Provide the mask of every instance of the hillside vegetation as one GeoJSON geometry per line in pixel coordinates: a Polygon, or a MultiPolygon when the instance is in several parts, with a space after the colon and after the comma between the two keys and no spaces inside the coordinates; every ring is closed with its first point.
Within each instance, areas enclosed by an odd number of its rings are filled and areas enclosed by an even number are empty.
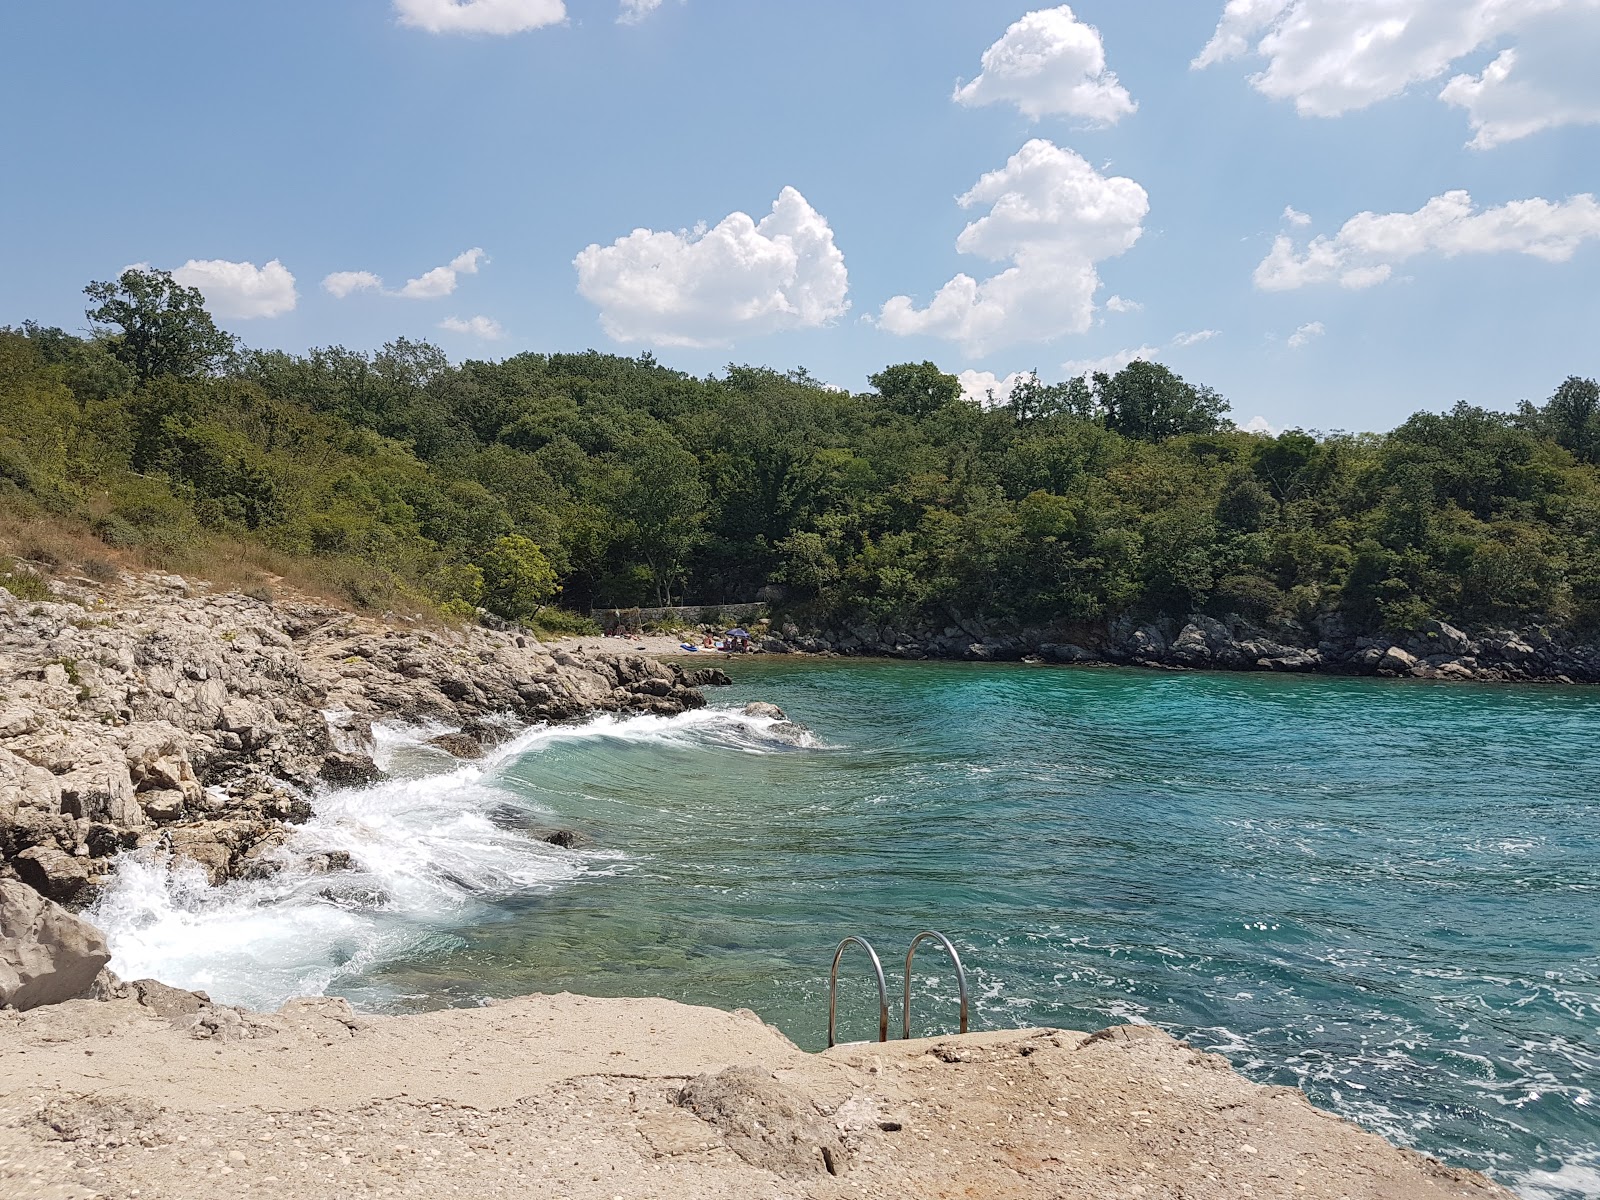
{"type": "Polygon", "coordinates": [[[1023,623],[1132,614],[1237,612],[1265,622],[1342,611],[1356,627],[1405,631],[1432,617],[1463,623],[1549,621],[1584,630],[1600,625],[1600,392],[1593,381],[1569,377],[1545,404],[1505,413],[1460,404],[1447,413],[1420,412],[1386,435],[1239,432],[1222,397],[1150,362],[1053,386],[1030,380],[1005,403],[984,407],[962,400],[957,381],[930,363],[889,366],[859,395],[832,389],[801,372],[731,365],[720,378],[693,378],[640,355],[532,354],[452,365],[434,345],[397,340],[371,356],[335,347],[299,355],[245,349],[213,324],[199,295],[159,273],[134,271],[90,289],[92,331],[83,337],[34,324],[0,330],[0,533],[24,559],[128,560],[237,578],[265,571],[313,581],[365,607],[427,606],[465,616],[478,606],[555,629],[571,622],[556,609],[740,601],[777,587],[791,612],[819,619],[944,619],[952,611],[1023,623]]]}

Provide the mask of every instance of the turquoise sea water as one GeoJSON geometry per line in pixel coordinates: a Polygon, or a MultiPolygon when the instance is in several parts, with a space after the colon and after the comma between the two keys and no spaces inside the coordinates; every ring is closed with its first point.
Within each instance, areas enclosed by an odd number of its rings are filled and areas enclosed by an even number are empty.
{"type": "MultiPolygon", "coordinates": [[[[796,749],[721,711],[526,737],[482,769],[455,770],[400,737],[388,751],[399,781],[325,803],[301,847],[350,847],[365,870],[340,880],[296,875],[217,898],[137,875],[103,907],[121,966],[252,1003],[323,988],[390,1012],[537,991],[660,996],[756,1011],[808,1048],[824,1044],[831,950],[849,932],[868,936],[882,953],[894,996],[908,939],[930,926],[954,938],[970,970],[976,1028],[1047,1024],[1088,1030],[1126,1019],[1152,1022],[1226,1056],[1254,1079],[1303,1087],[1315,1102],[1398,1141],[1498,1176],[1531,1198],[1600,1197],[1600,690],[1016,666],[806,661],[736,664],[737,686],[711,694],[719,711],[769,699],[812,728],[818,744],[796,749]],[[556,825],[586,830],[597,845],[576,854],[533,843],[530,832],[556,825]]],[[[954,978],[936,945],[923,945],[915,987],[919,1030],[955,1027],[954,978]]],[[[859,951],[850,952],[841,989],[841,1039],[875,1036],[876,1008],[859,951]]]]}

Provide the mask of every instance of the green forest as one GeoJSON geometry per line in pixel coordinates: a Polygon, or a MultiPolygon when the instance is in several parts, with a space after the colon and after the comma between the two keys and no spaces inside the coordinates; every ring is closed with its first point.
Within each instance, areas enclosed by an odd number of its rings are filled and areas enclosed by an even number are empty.
{"type": "Polygon", "coordinates": [[[963,401],[957,380],[931,363],[889,365],[856,394],[829,388],[805,372],[730,365],[720,377],[698,378],[660,366],[650,355],[531,354],[453,365],[435,345],[398,339],[373,355],[332,347],[301,355],[249,349],[215,325],[200,295],[156,271],[89,285],[86,334],[28,324],[0,329],[0,526],[16,557],[50,557],[39,530],[73,530],[117,560],[205,574],[233,562],[297,574],[367,608],[414,606],[464,618],[480,607],[548,629],[579,628],[575,616],[596,607],[737,602],[776,594],[785,610],[810,621],[944,619],[952,611],[1021,624],[1205,611],[1271,621],[1341,612],[1358,629],[1406,631],[1433,617],[1468,624],[1550,621],[1583,630],[1600,626],[1600,391],[1593,380],[1553,378],[1550,398],[1502,412],[1467,405],[1414,415],[1386,435],[1289,431],[1274,437],[1236,430],[1223,397],[1152,362],[1049,386],[1032,377],[1001,405],[963,401]]]}

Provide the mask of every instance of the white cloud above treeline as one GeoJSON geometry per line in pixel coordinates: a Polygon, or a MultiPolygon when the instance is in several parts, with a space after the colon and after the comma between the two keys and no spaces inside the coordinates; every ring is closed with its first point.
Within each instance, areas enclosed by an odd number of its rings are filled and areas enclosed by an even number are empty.
{"type": "Polygon", "coordinates": [[[476,274],[490,260],[481,248],[475,247],[457,256],[447,264],[429,270],[391,291],[385,288],[382,277],[368,271],[340,271],[329,274],[322,281],[323,289],[340,300],[357,292],[374,291],[401,298],[422,300],[443,298],[454,293],[458,285],[460,276],[476,274]]]}
{"type": "Polygon", "coordinates": [[[567,18],[563,0],[394,0],[394,6],[402,24],[433,33],[459,33],[509,35],[561,23],[567,18]]]}
{"type": "Polygon", "coordinates": [[[1390,279],[1395,265],[1426,253],[1450,258],[1465,254],[1522,253],[1555,263],[1570,260],[1584,242],[1600,238],[1600,206],[1592,195],[1581,194],[1559,203],[1537,197],[1478,210],[1467,191],[1457,190],[1432,198],[1416,212],[1380,214],[1365,211],[1348,220],[1335,236],[1318,235],[1301,251],[1289,236],[1278,235],[1270,252],[1254,271],[1256,287],[1269,291],[1290,290],[1313,284],[1336,283],[1351,290],[1370,287],[1390,279]]]}
{"type": "Polygon", "coordinates": [[[1600,47],[1600,0],[1229,0],[1213,36],[1191,65],[1202,68],[1253,53],[1266,61],[1263,69],[1249,78],[1252,85],[1269,98],[1292,101],[1303,116],[1332,117],[1367,106],[1443,76],[1459,61],[1479,51],[1501,48],[1498,56],[1478,74],[1457,74],[1442,87],[1440,99],[1466,110],[1474,135],[1470,145],[1481,150],[1560,125],[1600,123],[1600,80],[1592,67],[1600,47]]]}
{"type": "Polygon", "coordinates": [[[207,307],[218,317],[238,319],[269,318],[283,315],[294,310],[298,300],[295,277],[275,258],[260,268],[249,262],[235,262],[224,260],[190,260],[170,273],[173,279],[184,286],[196,288],[205,296],[207,307]]]}
{"type": "Polygon", "coordinates": [[[486,316],[478,315],[464,320],[456,317],[447,318],[439,324],[440,330],[490,341],[502,339],[505,335],[505,330],[498,322],[486,316]]]}
{"type": "Polygon", "coordinates": [[[1137,105],[1107,66],[1102,37],[1096,28],[1078,20],[1070,6],[1061,6],[1027,13],[1015,23],[982,56],[982,73],[970,82],[957,87],[953,99],[968,106],[1010,102],[1028,117],[1076,116],[1097,125],[1110,125],[1137,110],[1137,105]]]}
{"type": "Polygon", "coordinates": [[[616,341],[690,347],[727,346],[739,338],[825,326],[848,312],[848,272],[830,225],[794,187],[784,187],[769,214],[758,223],[744,212],[734,212],[713,227],[671,232],[640,228],[606,246],[592,244],[575,257],[579,293],[598,307],[603,328],[616,341]]]}
{"type": "Polygon", "coordinates": [[[959,251],[1011,266],[981,282],[962,272],[944,285],[926,307],[918,308],[910,296],[897,295],[884,304],[877,321],[880,328],[899,335],[930,335],[956,341],[976,355],[1011,344],[1046,341],[1091,327],[1100,280],[1095,264],[1123,253],[1139,239],[1149,206],[1146,190],[1129,178],[1104,176],[1079,155],[1042,139],[1029,140],[1001,169],[986,174],[958,201],[965,209],[989,204],[989,213],[966,226],[955,242],[959,251]]]}

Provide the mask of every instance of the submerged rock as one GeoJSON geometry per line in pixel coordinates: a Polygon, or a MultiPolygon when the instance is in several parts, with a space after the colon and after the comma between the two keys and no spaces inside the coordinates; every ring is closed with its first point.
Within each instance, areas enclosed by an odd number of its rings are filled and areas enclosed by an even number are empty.
{"type": "Polygon", "coordinates": [[[560,829],[541,835],[541,840],[549,844],[566,849],[575,849],[585,847],[593,844],[593,839],[578,831],[567,829],[560,829]]]}
{"type": "Polygon", "coordinates": [[[787,721],[788,717],[778,706],[765,702],[756,701],[747,704],[742,711],[742,715],[752,717],[773,719],[779,721],[787,721]]]}
{"type": "Polygon", "coordinates": [[[0,1005],[23,1010],[85,996],[111,957],[104,935],[22,882],[0,879],[0,1005]]]}

